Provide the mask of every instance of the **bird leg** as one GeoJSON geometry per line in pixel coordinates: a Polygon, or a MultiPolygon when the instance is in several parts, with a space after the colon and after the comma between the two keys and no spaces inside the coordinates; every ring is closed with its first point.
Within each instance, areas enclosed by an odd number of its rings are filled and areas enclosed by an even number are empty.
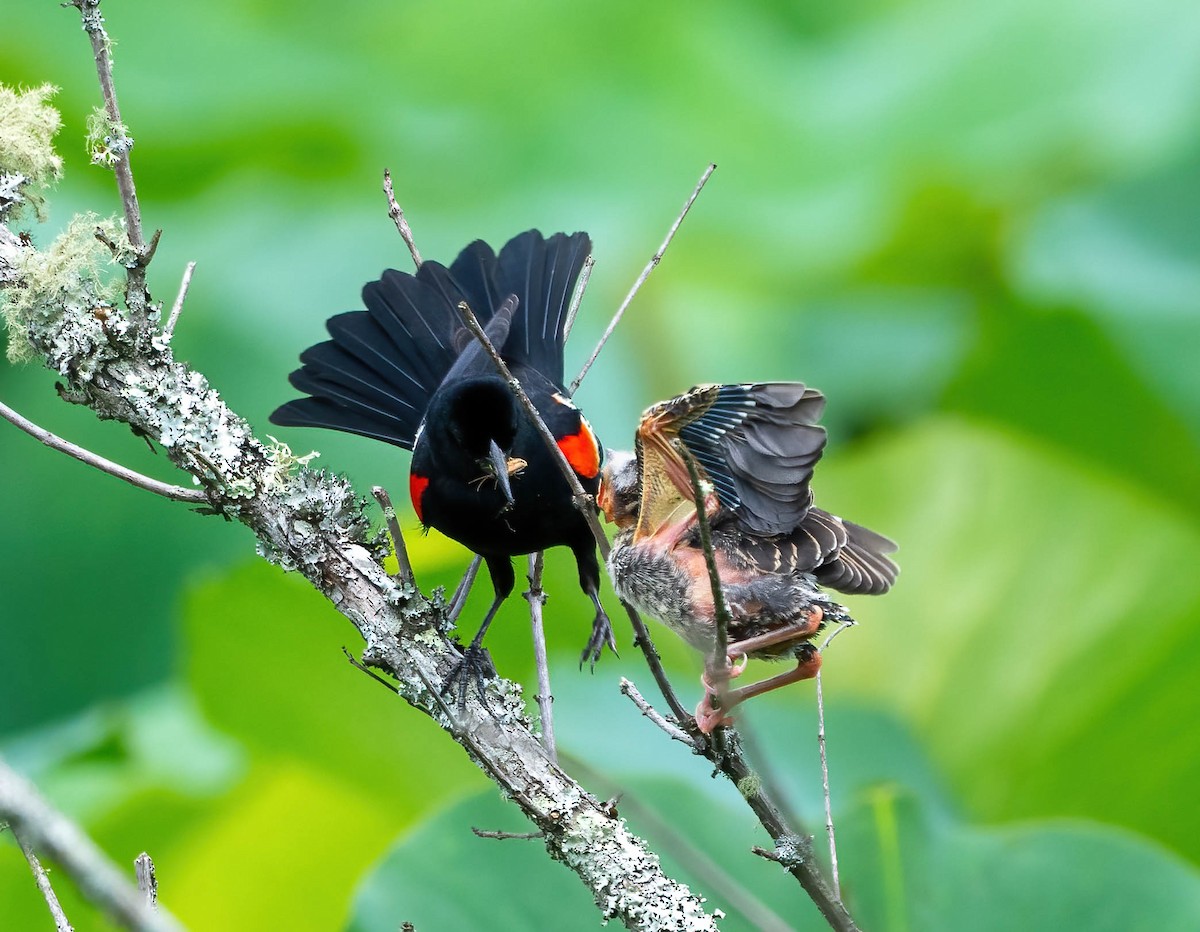
{"type": "Polygon", "coordinates": [[[813,606],[803,621],[768,633],[728,644],[725,668],[708,667],[702,681],[706,688],[704,697],[696,708],[695,719],[702,733],[709,734],[717,727],[732,724],[732,719],[728,715],[734,707],[753,697],[794,682],[815,677],[821,666],[821,657],[815,646],[805,642],[820,628],[824,617],[821,608],[813,606]],[[796,647],[797,667],[792,670],[735,690],[725,691],[725,684],[743,673],[750,654],[769,647],[795,641],[802,642],[796,647]]]}
{"type": "Polygon", "coordinates": [[[588,588],[587,593],[596,608],[596,614],[594,618],[590,637],[581,655],[580,664],[581,670],[584,663],[588,662],[593,672],[595,664],[600,658],[606,644],[615,656],[619,656],[611,623],[602,605],[598,594],[595,588],[588,588]]]}
{"type": "Polygon", "coordinates": [[[498,592],[476,635],[465,649],[461,658],[445,678],[441,690],[442,695],[449,695],[457,685],[458,706],[461,711],[465,706],[469,688],[473,683],[482,703],[487,702],[484,690],[484,681],[497,675],[488,651],[482,645],[483,637],[505,597],[498,592]]]}

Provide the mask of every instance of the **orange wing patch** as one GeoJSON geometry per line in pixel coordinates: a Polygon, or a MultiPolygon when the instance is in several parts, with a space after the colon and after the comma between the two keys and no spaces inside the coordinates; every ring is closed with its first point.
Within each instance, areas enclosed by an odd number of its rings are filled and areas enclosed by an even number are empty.
{"type": "Polygon", "coordinates": [[[421,476],[415,473],[410,473],[410,495],[414,509],[419,520],[423,523],[422,497],[430,482],[429,478],[421,476]]]}
{"type": "Polygon", "coordinates": [[[583,478],[590,479],[596,477],[600,469],[600,447],[586,420],[581,418],[580,428],[578,432],[559,439],[557,444],[574,471],[583,478]]]}

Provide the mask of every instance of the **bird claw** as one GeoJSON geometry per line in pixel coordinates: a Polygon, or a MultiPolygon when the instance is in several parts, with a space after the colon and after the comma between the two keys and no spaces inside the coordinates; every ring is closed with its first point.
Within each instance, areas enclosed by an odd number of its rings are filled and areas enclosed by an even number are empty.
{"type": "Polygon", "coordinates": [[[614,633],[610,620],[602,610],[597,614],[594,620],[590,637],[581,655],[580,664],[580,669],[588,662],[592,671],[602,655],[606,644],[614,656],[618,656],[614,633]]]}
{"type": "Polygon", "coordinates": [[[707,666],[701,677],[701,681],[708,693],[716,693],[719,686],[723,686],[730,680],[737,678],[743,674],[748,665],[749,657],[745,654],[738,654],[736,660],[730,657],[726,657],[726,664],[724,669],[720,670],[707,666]]]}
{"type": "Polygon", "coordinates": [[[716,728],[731,725],[734,721],[731,716],[726,715],[724,710],[715,708],[712,703],[714,696],[713,692],[706,691],[703,698],[696,708],[694,715],[697,726],[703,734],[710,735],[716,728]]]}
{"type": "Polygon", "coordinates": [[[457,705],[460,712],[465,708],[467,695],[473,684],[480,700],[486,706],[485,680],[496,678],[497,674],[488,650],[479,645],[469,645],[464,651],[462,657],[445,678],[440,691],[443,696],[448,696],[457,690],[457,705]]]}

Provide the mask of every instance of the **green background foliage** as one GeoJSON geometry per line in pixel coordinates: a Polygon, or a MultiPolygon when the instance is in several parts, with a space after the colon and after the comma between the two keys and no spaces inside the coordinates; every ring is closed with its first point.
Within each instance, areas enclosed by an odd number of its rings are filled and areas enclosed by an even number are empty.
{"type": "MultiPolygon", "coordinates": [[[[1200,8],[1191,0],[781,3],[344,3],[340,7],[218,0],[197,7],[109,0],[118,83],[147,225],[166,230],[149,278],[156,297],[171,302],[185,261],[199,263],[174,346],[264,433],[300,350],[321,337],[324,317],[357,306],[360,283],[409,260],[386,215],[379,182],[387,165],[425,256],[448,260],[474,236],[498,242],[528,227],[591,231],[598,261],[567,363],[578,366],[708,161],[721,167],[578,397],[609,446],[628,446],[640,409],[700,381],[801,378],[829,395],[830,448],[815,485],[824,505],[896,537],[904,573],[890,596],[848,601],[860,623],[828,652],[825,680],[834,802],[848,902],[868,929],[1179,929],[1200,927],[1200,765],[1195,751],[1200,653],[1200,235],[1200,8]]],[[[170,908],[196,929],[463,928],[594,928],[597,918],[579,884],[529,842],[477,840],[467,828],[525,829],[442,734],[345,663],[354,631],[302,583],[256,560],[246,531],[134,490],[0,427],[0,749],[124,863],[150,849],[170,908]]],[[[621,673],[653,692],[626,630],[592,677],[575,669],[590,617],[567,558],[552,553],[547,587],[557,724],[568,767],[599,795],[623,794],[620,812],[737,928],[821,928],[797,886],[747,850],[763,840],[735,795],[615,694],[621,673]]],[[[34,238],[44,246],[76,210],[116,211],[115,185],[84,153],[85,119],[99,100],[89,50],[73,10],[24,1],[1,14],[0,82],[59,85],[65,175],[34,238]]],[[[822,824],[812,687],[799,684],[745,710],[767,772],[813,831],[822,824]]],[[[0,397],[43,425],[144,472],[180,481],[142,439],[58,401],[51,374],[0,365],[0,397]]],[[[330,467],[404,498],[405,455],[359,439],[292,430],[280,437],[330,467]]],[[[0,842],[0,926],[42,929],[48,920],[16,847],[0,842]]],[[[532,684],[524,604],[515,598],[488,638],[501,671],[532,684]]],[[[467,559],[456,544],[409,535],[422,585],[452,585],[467,559]]],[[[700,660],[664,634],[660,645],[689,702],[700,660]]],[[[59,889],[77,928],[108,928],[63,882],[59,889]]]]}

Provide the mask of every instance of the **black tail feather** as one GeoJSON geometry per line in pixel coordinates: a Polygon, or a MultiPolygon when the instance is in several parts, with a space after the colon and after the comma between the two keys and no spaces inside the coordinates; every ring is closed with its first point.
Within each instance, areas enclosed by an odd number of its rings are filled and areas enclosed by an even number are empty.
{"type": "Polygon", "coordinates": [[[309,348],[301,356],[302,368],[292,373],[290,383],[311,396],[290,401],[271,414],[271,422],[287,426],[313,426],[356,433],[411,449],[430,399],[473,340],[459,338],[462,327],[458,304],[466,302],[485,329],[510,294],[517,297],[516,313],[506,339],[499,329],[495,335],[508,362],[533,366],[561,387],[563,374],[562,325],[574,283],[591,246],[585,233],[556,234],[546,241],[535,229],[512,239],[497,256],[488,244],[477,240],[466,247],[449,268],[427,260],[415,275],[391,270],[364,286],[362,295],[366,310],[336,315],[326,325],[332,339],[309,348]]]}
{"type": "Polygon", "coordinates": [[[591,249],[591,242],[586,233],[579,232],[569,235],[558,233],[546,240],[537,230],[531,230],[509,241],[501,251],[496,271],[496,282],[501,298],[511,293],[517,296],[522,311],[514,321],[511,333],[504,349],[505,358],[515,364],[524,364],[540,372],[562,389],[564,381],[563,346],[565,317],[576,281],[591,249]]]}

